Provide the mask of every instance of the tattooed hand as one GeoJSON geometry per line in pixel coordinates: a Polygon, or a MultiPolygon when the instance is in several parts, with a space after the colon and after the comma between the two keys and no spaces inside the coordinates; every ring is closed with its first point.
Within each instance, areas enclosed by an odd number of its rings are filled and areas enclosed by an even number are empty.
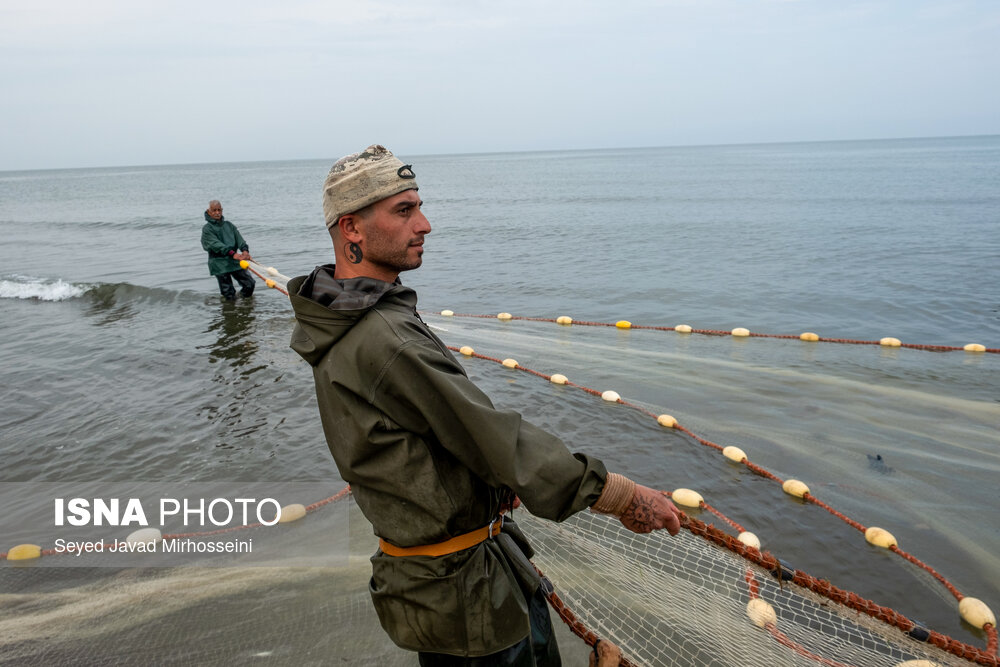
{"type": "Polygon", "coordinates": [[[648,533],[654,530],[665,528],[671,535],[676,535],[680,529],[679,511],[674,504],[661,493],[641,485],[636,485],[632,502],[620,518],[623,525],[630,530],[637,533],[648,533]]]}

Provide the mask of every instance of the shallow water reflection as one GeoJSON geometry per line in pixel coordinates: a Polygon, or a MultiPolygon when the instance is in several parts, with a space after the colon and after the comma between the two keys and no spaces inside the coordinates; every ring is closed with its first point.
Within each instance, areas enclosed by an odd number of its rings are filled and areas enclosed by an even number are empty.
{"type": "Polygon", "coordinates": [[[241,299],[234,302],[225,301],[221,303],[218,314],[203,333],[214,333],[218,338],[208,346],[199,346],[199,349],[209,348],[210,363],[226,362],[234,368],[241,368],[251,364],[258,349],[258,345],[255,339],[256,318],[253,299],[241,299]]]}

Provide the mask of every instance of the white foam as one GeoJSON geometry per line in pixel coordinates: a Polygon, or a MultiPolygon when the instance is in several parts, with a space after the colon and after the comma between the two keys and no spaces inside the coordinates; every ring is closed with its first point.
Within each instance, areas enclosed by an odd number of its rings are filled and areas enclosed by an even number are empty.
{"type": "Polygon", "coordinates": [[[60,301],[78,297],[85,293],[89,287],[69,283],[62,280],[50,281],[25,277],[19,277],[15,279],[6,279],[0,280],[0,298],[35,299],[45,301],[60,301]]]}

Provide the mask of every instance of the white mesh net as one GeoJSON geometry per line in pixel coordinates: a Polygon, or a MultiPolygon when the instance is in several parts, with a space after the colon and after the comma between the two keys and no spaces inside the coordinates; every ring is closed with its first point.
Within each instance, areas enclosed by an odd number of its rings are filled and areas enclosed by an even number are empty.
{"type": "Polygon", "coordinates": [[[941,665],[970,665],[965,660],[908,637],[905,633],[786,581],[781,583],[765,570],[684,530],[674,538],[661,531],[650,535],[634,535],[613,518],[583,512],[556,526],[519,511],[516,518],[529,534],[536,549],[535,564],[556,586],[556,592],[587,628],[618,643],[629,660],[640,665],[836,665],[893,666],[907,660],[925,659],[941,665]],[[759,597],[773,606],[777,616],[776,630],[789,639],[784,643],[749,619],[746,608],[751,596],[748,571],[759,590],[759,597]]]}

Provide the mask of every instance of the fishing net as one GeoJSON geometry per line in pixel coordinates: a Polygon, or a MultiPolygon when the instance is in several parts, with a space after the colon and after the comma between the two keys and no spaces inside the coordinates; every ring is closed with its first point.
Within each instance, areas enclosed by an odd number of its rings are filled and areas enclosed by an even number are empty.
{"type": "Polygon", "coordinates": [[[849,665],[893,666],[907,660],[928,660],[941,665],[969,665],[967,661],[909,637],[905,633],[788,581],[781,581],[764,569],[685,530],[673,538],[661,532],[648,535],[630,533],[615,519],[583,511],[561,524],[550,524],[523,512],[516,518],[531,536],[536,549],[535,565],[555,584],[555,592],[580,623],[579,627],[616,641],[633,665],[779,665],[786,666],[849,665]],[[776,622],[765,629],[748,612],[748,604],[755,599],[765,601],[775,610],[776,622]]]}

